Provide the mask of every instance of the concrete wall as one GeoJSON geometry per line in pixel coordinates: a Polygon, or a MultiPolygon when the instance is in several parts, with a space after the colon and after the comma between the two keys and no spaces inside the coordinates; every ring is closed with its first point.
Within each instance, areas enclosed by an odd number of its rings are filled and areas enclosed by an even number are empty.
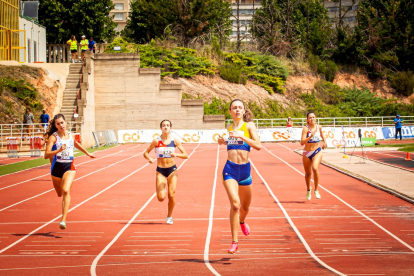
{"type": "MultiPolygon", "coordinates": [[[[34,20],[30,20],[22,17],[20,17],[19,22],[19,26],[20,30],[26,30],[26,63],[41,62],[46,62],[46,28],[34,22],[34,20]]],[[[24,36],[22,32],[20,35],[20,46],[23,47],[24,45],[24,36]]],[[[24,60],[24,50],[20,50],[21,54],[20,61],[23,62],[24,60]]]]}
{"type": "Polygon", "coordinates": [[[164,119],[170,119],[175,128],[186,129],[215,129],[224,127],[224,119],[220,117],[215,119],[204,120],[203,102],[198,100],[194,102],[182,101],[182,92],[181,85],[166,84],[168,85],[160,85],[160,68],[140,68],[139,54],[96,54],[94,58],[95,104],[96,131],[107,130],[148,129],[159,128],[160,121],[164,119]]]}

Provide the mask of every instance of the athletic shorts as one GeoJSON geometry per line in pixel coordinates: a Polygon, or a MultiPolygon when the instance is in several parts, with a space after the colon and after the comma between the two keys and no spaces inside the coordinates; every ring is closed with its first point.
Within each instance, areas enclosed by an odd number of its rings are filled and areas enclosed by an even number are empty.
{"type": "Polygon", "coordinates": [[[76,169],[74,163],[75,162],[66,162],[68,163],[58,162],[54,161],[52,164],[51,171],[51,175],[55,177],[62,178],[63,178],[64,173],[68,171],[76,171],[76,169]]]}
{"type": "Polygon", "coordinates": [[[247,186],[252,184],[251,171],[251,167],[250,162],[245,164],[237,164],[227,160],[227,161],[224,167],[222,176],[224,181],[231,179],[233,179],[237,181],[239,185],[246,186],[247,186]]]}
{"type": "Polygon", "coordinates": [[[172,173],[177,170],[177,169],[176,165],[174,165],[168,168],[162,168],[157,166],[157,167],[156,171],[163,175],[164,177],[169,178],[167,177],[171,175],[171,173],[172,173]]]}
{"type": "Polygon", "coordinates": [[[87,50],[82,49],[82,51],[81,49],[82,53],[85,53],[87,50]]]}
{"type": "Polygon", "coordinates": [[[303,151],[303,155],[307,157],[311,160],[314,158],[312,157],[315,157],[317,153],[319,153],[321,151],[321,147],[320,147],[314,151],[303,151]]]}
{"type": "Polygon", "coordinates": [[[72,54],[73,53],[77,53],[77,50],[70,50],[72,54]]]}

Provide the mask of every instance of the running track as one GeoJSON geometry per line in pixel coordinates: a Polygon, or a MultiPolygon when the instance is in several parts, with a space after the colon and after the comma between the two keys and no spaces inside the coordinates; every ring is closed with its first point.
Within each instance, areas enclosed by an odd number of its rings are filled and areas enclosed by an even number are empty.
{"type": "MultiPolygon", "coordinates": [[[[398,167],[406,169],[414,172],[414,161],[406,161],[407,154],[408,153],[395,150],[391,150],[393,151],[367,151],[367,157],[372,160],[377,161],[388,164],[398,167]]],[[[354,155],[359,156],[363,156],[361,151],[355,152],[354,155]]],[[[413,159],[414,155],[411,153],[409,158],[413,159]]]]}
{"type": "Polygon", "coordinates": [[[155,165],[148,165],[142,156],[145,145],[131,145],[115,147],[96,154],[97,159],[77,158],[78,170],[72,189],[71,211],[68,216],[68,228],[63,231],[58,228],[61,210],[61,199],[57,198],[52,188],[47,166],[0,177],[0,248],[0,275],[157,275],[164,273],[177,275],[413,275],[414,268],[414,206],[393,196],[321,165],[321,200],[306,201],[301,157],[292,151],[298,144],[265,144],[261,152],[251,152],[253,187],[253,199],[247,221],[251,227],[251,235],[240,239],[239,252],[235,255],[225,254],[231,240],[228,221],[229,203],[221,182],[221,171],[226,160],[225,146],[186,144],[185,148],[191,157],[186,161],[175,159],[180,168],[173,225],[165,225],[167,203],[159,203],[154,197],[155,165]]]}

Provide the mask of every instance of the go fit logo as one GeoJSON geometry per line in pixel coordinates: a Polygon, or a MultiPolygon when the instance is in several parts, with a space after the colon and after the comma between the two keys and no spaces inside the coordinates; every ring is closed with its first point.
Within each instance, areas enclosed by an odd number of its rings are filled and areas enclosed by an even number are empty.
{"type": "Polygon", "coordinates": [[[276,131],[274,132],[273,133],[273,138],[276,140],[287,140],[291,137],[289,133],[287,132],[282,132],[276,131]]]}
{"type": "Polygon", "coordinates": [[[122,136],[125,143],[126,142],[138,142],[140,138],[141,137],[137,134],[139,133],[135,133],[129,134],[131,133],[126,133],[122,136]]]}

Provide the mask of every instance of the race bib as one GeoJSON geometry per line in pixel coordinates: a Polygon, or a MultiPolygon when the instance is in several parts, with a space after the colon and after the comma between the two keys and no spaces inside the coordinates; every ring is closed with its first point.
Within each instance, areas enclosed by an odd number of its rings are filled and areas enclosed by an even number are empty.
{"type": "Polygon", "coordinates": [[[173,147],[161,147],[157,148],[158,150],[158,157],[161,158],[170,158],[172,153],[175,153],[175,148],[173,147]]]}
{"type": "MultiPolygon", "coordinates": [[[[230,137],[229,135],[225,137],[227,138],[226,143],[228,145],[243,145],[244,143],[244,141],[240,138],[230,137]]],[[[229,131],[230,134],[230,132],[235,133],[237,133],[242,136],[244,136],[244,131],[229,131]]]]}

